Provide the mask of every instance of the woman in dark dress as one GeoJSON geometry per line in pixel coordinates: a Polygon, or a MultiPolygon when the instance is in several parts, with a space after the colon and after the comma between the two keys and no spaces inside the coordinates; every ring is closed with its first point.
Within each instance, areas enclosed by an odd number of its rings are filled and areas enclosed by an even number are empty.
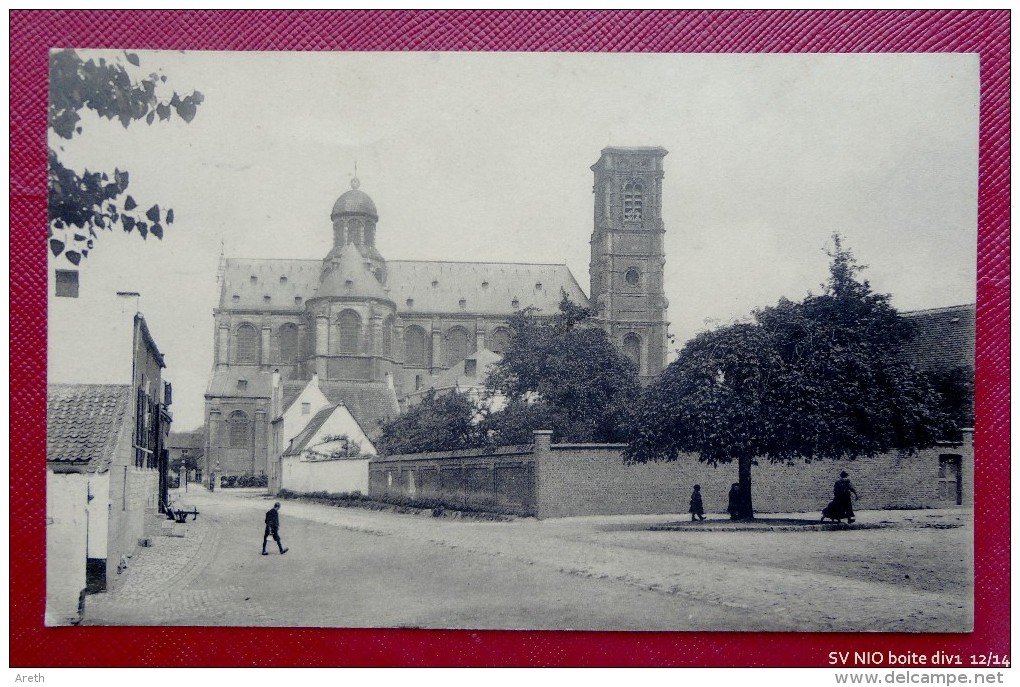
{"type": "Polygon", "coordinates": [[[733,483],[728,495],[728,506],[727,510],[730,515],[731,519],[738,519],[740,511],[741,491],[739,482],[737,483],[733,483]]]}
{"type": "Polygon", "coordinates": [[[849,524],[856,520],[850,495],[853,494],[855,499],[860,498],[848,477],[848,472],[842,471],[833,488],[833,500],[822,513],[822,521],[826,518],[836,521],[846,518],[849,524]]]}

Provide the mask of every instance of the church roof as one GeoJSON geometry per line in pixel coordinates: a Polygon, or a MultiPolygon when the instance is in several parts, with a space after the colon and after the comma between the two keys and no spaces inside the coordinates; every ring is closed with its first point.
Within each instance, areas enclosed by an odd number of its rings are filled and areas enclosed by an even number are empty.
{"type": "Polygon", "coordinates": [[[914,338],[904,346],[904,355],[921,369],[947,371],[957,367],[961,367],[973,369],[975,362],[975,304],[962,305],[915,311],[901,312],[902,316],[914,323],[917,329],[914,338]]]}
{"type": "Polygon", "coordinates": [[[314,298],[323,298],[343,296],[355,296],[388,299],[380,283],[369,267],[356,244],[347,242],[341,249],[335,260],[324,274],[314,293],[314,298]]]}
{"type": "Polygon", "coordinates": [[[47,389],[47,461],[93,472],[105,472],[109,469],[123,425],[131,417],[129,412],[132,388],[126,385],[82,384],[50,384],[47,389]]]}
{"type": "MultiPolygon", "coordinates": [[[[588,305],[588,299],[567,266],[562,264],[420,261],[393,260],[386,263],[387,280],[385,285],[377,285],[403,316],[418,313],[465,313],[507,315],[533,305],[549,315],[557,311],[561,288],[579,305],[588,305]]],[[[224,267],[219,308],[227,310],[281,311],[303,311],[305,300],[315,295],[323,263],[317,260],[245,259],[226,259],[224,267]]]]}
{"type": "Polygon", "coordinates": [[[319,380],[319,388],[330,403],[336,405],[342,404],[346,407],[365,433],[371,438],[377,434],[382,423],[399,415],[399,407],[394,389],[383,383],[339,381],[327,381],[319,380]]]}
{"type": "Polygon", "coordinates": [[[267,398],[271,397],[272,387],[272,377],[271,373],[260,371],[258,367],[233,366],[228,369],[217,370],[212,373],[206,392],[206,396],[222,397],[267,398]]]}
{"type": "Polygon", "coordinates": [[[501,355],[487,349],[481,349],[469,355],[449,369],[443,371],[433,378],[421,389],[411,393],[407,396],[424,395],[433,390],[459,389],[460,390],[479,389],[483,387],[488,376],[489,366],[498,364],[502,359],[501,355]],[[467,361],[475,361],[474,372],[470,374],[466,365],[467,361]]]}
{"type": "Polygon", "coordinates": [[[335,203],[331,213],[331,218],[335,217],[340,214],[346,214],[357,213],[366,214],[378,219],[378,215],[376,207],[371,198],[364,192],[359,189],[360,183],[356,176],[351,182],[352,189],[342,194],[335,203]]]}
{"type": "Polygon", "coordinates": [[[576,304],[587,305],[588,299],[566,265],[553,264],[419,261],[387,261],[388,273],[387,282],[392,300],[396,303],[401,314],[460,312],[508,315],[517,310],[533,306],[548,314],[557,313],[562,288],[576,304]]]}

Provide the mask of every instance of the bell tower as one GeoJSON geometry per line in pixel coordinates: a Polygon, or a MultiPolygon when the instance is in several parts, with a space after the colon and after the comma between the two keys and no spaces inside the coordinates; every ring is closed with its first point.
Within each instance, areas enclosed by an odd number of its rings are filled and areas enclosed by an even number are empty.
{"type": "Polygon", "coordinates": [[[663,238],[665,230],[661,215],[662,199],[663,158],[669,153],[662,147],[610,147],[602,150],[600,159],[591,168],[594,173],[594,227],[591,239],[590,285],[591,301],[601,324],[624,353],[636,363],[642,382],[648,382],[660,373],[666,365],[667,341],[666,301],[663,286],[664,255],[663,238]]]}

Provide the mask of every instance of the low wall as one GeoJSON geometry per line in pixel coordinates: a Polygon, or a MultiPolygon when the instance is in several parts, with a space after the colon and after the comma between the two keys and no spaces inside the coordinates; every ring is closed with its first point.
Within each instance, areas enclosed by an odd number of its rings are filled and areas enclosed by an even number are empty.
{"type": "Polygon", "coordinates": [[[535,514],[535,469],[531,446],[514,446],[482,451],[465,450],[442,453],[427,453],[374,457],[369,466],[370,481],[369,495],[382,498],[397,496],[420,499],[437,499],[452,506],[476,508],[527,515],[535,514]]]}
{"type": "MultiPolygon", "coordinates": [[[[532,446],[374,457],[369,465],[369,494],[376,497],[396,496],[439,499],[450,504],[548,517],[596,515],[687,513],[693,484],[700,484],[706,513],[726,513],[729,489],[737,479],[737,463],[710,466],[685,453],[672,462],[628,464],[622,459],[623,444],[550,444],[551,432],[538,431],[532,446]]],[[[832,488],[842,469],[848,472],[860,496],[859,509],[946,507],[973,504],[973,441],[969,433],[962,444],[949,444],[905,456],[887,454],[850,461],[820,461],[773,464],[763,460],[752,468],[752,495],[755,512],[820,512],[832,497],[832,488]]]]}
{"type": "MultiPolygon", "coordinates": [[[[726,513],[730,486],[737,481],[737,463],[721,464],[715,467],[700,463],[694,455],[680,455],[677,461],[627,465],[621,457],[622,445],[549,445],[548,436],[536,433],[537,512],[540,517],[623,514],[687,513],[693,484],[700,484],[706,513],[726,513]]],[[[955,489],[949,488],[944,475],[940,483],[940,459],[958,458],[962,469],[961,504],[973,504],[973,445],[969,439],[962,444],[939,447],[902,457],[894,453],[848,461],[821,461],[772,464],[764,460],[752,468],[752,495],[755,512],[819,512],[832,499],[832,488],[841,470],[847,470],[861,498],[857,504],[862,509],[945,507],[958,505],[955,489]]]]}
{"type": "Polygon", "coordinates": [[[281,488],[298,493],[308,493],[325,491],[332,493],[348,493],[356,491],[367,494],[369,490],[369,457],[308,461],[296,456],[282,458],[281,465],[281,488]]]}

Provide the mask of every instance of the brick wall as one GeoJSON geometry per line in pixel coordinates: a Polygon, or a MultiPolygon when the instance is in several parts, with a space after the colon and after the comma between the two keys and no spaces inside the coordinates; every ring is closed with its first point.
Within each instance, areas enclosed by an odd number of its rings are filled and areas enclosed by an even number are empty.
{"type": "MultiPolygon", "coordinates": [[[[706,513],[726,514],[729,488],[737,479],[736,463],[713,466],[701,463],[692,455],[682,455],[677,461],[627,465],[621,457],[622,445],[550,444],[550,431],[535,432],[535,446],[507,447],[490,451],[460,451],[375,457],[369,464],[369,493],[374,496],[402,496],[440,499],[453,505],[487,507],[543,517],[627,514],[687,513],[693,484],[700,484],[706,513]]],[[[765,461],[752,468],[752,495],[756,513],[794,512],[819,513],[832,498],[832,488],[842,469],[847,471],[859,494],[858,509],[948,507],[957,505],[952,483],[939,484],[940,458],[951,463],[958,457],[962,472],[962,504],[973,505],[973,442],[969,434],[962,444],[941,446],[909,456],[889,454],[849,461],[821,461],[772,464],[765,461]]]]}
{"type": "MultiPolygon", "coordinates": [[[[713,466],[699,463],[694,455],[682,455],[676,462],[627,465],[620,456],[621,445],[549,445],[547,433],[536,433],[537,500],[539,517],[637,513],[686,513],[693,484],[700,484],[706,513],[726,513],[728,490],[737,479],[736,463],[713,466]]],[[[940,498],[939,479],[940,456],[959,456],[962,465],[963,505],[973,504],[973,445],[969,434],[962,445],[938,447],[904,457],[892,453],[849,461],[815,461],[811,463],[773,464],[764,461],[752,469],[752,495],[756,512],[820,512],[832,497],[832,487],[842,469],[847,471],[861,498],[857,505],[861,509],[939,507],[955,506],[957,500],[940,498]]]]}
{"type": "Polygon", "coordinates": [[[88,494],[87,477],[81,473],[57,474],[48,470],[46,489],[46,595],[45,626],[56,626],[76,623],[79,619],[79,598],[86,585],[85,574],[87,518],[86,507],[88,494]]]}
{"type": "Polygon", "coordinates": [[[374,457],[369,465],[369,494],[378,497],[400,496],[423,499],[438,499],[450,505],[497,510],[522,514],[533,514],[535,506],[534,471],[534,459],[530,446],[515,446],[483,451],[464,450],[445,453],[428,453],[374,457]]]}

